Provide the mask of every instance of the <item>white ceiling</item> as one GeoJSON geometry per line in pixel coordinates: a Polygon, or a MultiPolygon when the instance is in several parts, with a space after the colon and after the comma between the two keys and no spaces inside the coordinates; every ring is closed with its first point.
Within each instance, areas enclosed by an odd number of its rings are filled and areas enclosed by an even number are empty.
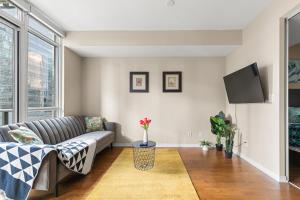
{"type": "Polygon", "coordinates": [[[222,57],[226,56],[232,52],[238,46],[88,46],[78,46],[76,47],[69,47],[76,53],[83,57],[222,57]]]}
{"type": "Polygon", "coordinates": [[[273,0],[175,0],[176,4],[171,7],[167,6],[167,0],[29,0],[67,31],[100,30],[213,30],[236,29],[242,29],[260,12],[273,0]]]}

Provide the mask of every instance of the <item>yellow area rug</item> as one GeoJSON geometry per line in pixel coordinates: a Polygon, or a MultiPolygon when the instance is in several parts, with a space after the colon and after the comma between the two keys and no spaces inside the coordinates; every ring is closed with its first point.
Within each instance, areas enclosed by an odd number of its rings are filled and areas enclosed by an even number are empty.
{"type": "Polygon", "coordinates": [[[145,171],[141,171],[134,168],[133,159],[133,149],[124,149],[122,152],[112,165],[91,191],[86,199],[121,200],[197,200],[199,199],[179,154],[176,149],[156,149],[155,165],[151,170],[145,171]]]}

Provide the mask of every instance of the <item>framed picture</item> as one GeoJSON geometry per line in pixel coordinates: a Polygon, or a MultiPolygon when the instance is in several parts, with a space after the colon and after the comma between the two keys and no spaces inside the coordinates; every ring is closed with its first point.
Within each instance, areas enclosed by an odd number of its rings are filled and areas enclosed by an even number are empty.
{"type": "Polygon", "coordinates": [[[163,72],[163,92],[182,92],[182,72],[178,71],[173,71],[175,72],[163,72]]]}
{"type": "Polygon", "coordinates": [[[149,92],[149,72],[130,72],[130,92],[133,93],[137,92],[138,93],[145,93],[149,92]]]}

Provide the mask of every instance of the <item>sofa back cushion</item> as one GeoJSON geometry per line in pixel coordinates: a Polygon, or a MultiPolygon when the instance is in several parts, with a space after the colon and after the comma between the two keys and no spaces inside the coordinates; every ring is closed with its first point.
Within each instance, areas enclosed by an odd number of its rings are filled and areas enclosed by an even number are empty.
{"type": "Polygon", "coordinates": [[[40,120],[29,122],[21,123],[10,125],[0,127],[0,142],[14,142],[13,138],[8,134],[8,131],[16,129],[20,127],[20,126],[24,126],[30,129],[46,144],[56,144],[75,137],[81,135],[85,133],[85,126],[84,117],[78,116],[68,116],[70,117],[52,118],[53,119],[40,120]]]}

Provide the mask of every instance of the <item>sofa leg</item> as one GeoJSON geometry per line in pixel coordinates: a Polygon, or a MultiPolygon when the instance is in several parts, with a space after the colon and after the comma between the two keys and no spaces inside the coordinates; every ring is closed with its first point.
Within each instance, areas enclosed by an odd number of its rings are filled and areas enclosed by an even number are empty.
{"type": "Polygon", "coordinates": [[[110,144],[110,148],[112,151],[113,147],[113,143],[110,144]]]}
{"type": "Polygon", "coordinates": [[[55,197],[58,197],[59,193],[59,185],[60,184],[56,183],[55,190],[55,197]]]}

